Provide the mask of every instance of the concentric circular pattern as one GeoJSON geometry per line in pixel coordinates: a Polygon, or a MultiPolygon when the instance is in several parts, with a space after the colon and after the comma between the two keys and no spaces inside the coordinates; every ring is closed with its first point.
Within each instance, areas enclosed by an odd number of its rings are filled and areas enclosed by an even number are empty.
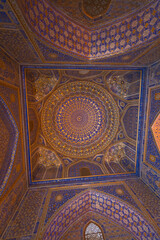
{"type": "Polygon", "coordinates": [[[105,109],[101,103],[96,98],[89,94],[88,94],[87,98],[82,92],[79,96],[70,96],[66,99],[58,106],[58,110],[55,113],[55,124],[57,132],[66,142],[72,142],[73,145],[81,146],[86,144],[86,143],[95,141],[100,135],[106,126],[107,113],[105,116],[105,109]]]}
{"type": "Polygon", "coordinates": [[[117,131],[119,120],[119,113],[117,105],[111,95],[104,89],[98,85],[90,82],[79,81],[69,83],[62,86],[53,92],[51,96],[47,100],[42,110],[41,123],[43,133],[50,145],[56,150],[66,156],[81,158],[92,156],[104,149],[113,139],[117,131]]]}

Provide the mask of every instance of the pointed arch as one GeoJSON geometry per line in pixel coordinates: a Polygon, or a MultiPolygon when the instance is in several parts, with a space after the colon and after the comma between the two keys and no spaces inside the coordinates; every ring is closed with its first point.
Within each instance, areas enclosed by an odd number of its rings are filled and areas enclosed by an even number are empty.
{"type": "Polygon", "coordinates": [[[58,212],[54,215],[50,221],[46,226],[42,239],[43,240],[58,240],[77,219],[81,217],[87,212],[91,212],[98,213],[103,216],[108,218],[120,225],[136,237],[136,239],[142,239],[147,240],[158,239],[158,235],[151,224],[143,217],[139,211],[122,201],[112,196],[105,194],[107,193],[100,192],[94,189],[90,189],[92,190],[87,190],[81,193],[72,199],[62,206],[58,212]]]}
{"type": "Polygon", "coordinates": [[[84,230],[84,240],[89,240],[95,238],[93,239],[104,240],[104,238],[105,240],[103,231],[101,227],[101,226],[92,220],[90,221],[85,225],[84,230]]]}

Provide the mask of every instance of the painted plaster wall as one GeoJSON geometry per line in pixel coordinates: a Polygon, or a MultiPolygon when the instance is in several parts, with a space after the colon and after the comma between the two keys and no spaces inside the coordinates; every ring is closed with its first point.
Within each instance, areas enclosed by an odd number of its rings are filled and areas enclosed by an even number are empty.
{"type": "Polygon", "coordinates": [[[0,153],[1,151],[0,160],[0,224],[0,237],[14,213],[21,199],[27,188],[26,174],[25,170],[23,142],[22,135],[22,123],[21,114],[20,91],[19,65],[15,62],[4,52],[0,48],[0,114],[0,153]]]}
{"type": "Polygon", "coordinates": [[[144,148],[143,159],[141,163],[141,176],[143,180],[154,192],[160,196],[160,120],[159,122],[160,114],[160,62],[157,62],[157,63],[148,68],[148,78],[146,96],[147,101],[146,102],[145,128],[144,129],[144,148]]]}

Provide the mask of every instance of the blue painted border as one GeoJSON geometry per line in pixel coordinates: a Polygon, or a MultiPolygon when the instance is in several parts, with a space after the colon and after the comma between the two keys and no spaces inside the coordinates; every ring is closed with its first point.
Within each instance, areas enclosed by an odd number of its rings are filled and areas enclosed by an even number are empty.
{"type": "Polygon", "coordinates": [[[142,153],[141,155],[143,144],[142,145],[143,139],[143,128],[144,120],[145,100],[146,88],[145,79],[147,76],[146,71],[147,73],[147,68],[145,67],[137,67],[121,66],[123,67],[117,66],[111,66],[107,65],[107,66],[103,65],[99,66],[95,65],[89,65],[89,64],[84,66],[80,65],[69,65],[71,64],[63,65],[56,64],[54,65],[29,65],[25,66],[25,65],[21,66],[22,80],[22,86],[24,106],[24,115],[26,130],[26,146],[28,162],[28,176],[29,184],[30,186],[39,185],[43,186],[43,184],[58,186],[64,185],[68,186],[74,183],[75,184],[89,183],[102,182],[110,181],[123,180],[129,177],[131,178],[134,177],[139,177],[140,175],[140,161],[142,157],[142,153]],[[110,175],[87,177],[80,178],[80,177],[75,178],[59,179],[32,182],[31,175],[31,170],[29,142],[29,135],[28,116],[27,107],[26,90],[25,73],[25,69],[29,69],[27,68],[42,69],[56,69],[63,70],[67,69],[74,70],[78,69],[97,70],[138,70],[142,71],[141,87],[140,92],[140,98],[139,115],[138,132],[137,149],[137,153],[136,160],[137,158],[136,167],[136,172],[134,173],[122,174],[114,175],[110,175]]]}
{"type": "Polygon", "coordinates": [[[74,65],[70,64],[56,64],[48,65],[50,64],[44,65],[46,64],[40,65],[41,64],[37,65],[38,64],[34,65],[35,64],[29,65],[21,65],[22,74],[23,72],[24,74],[24,69],[30,68],[39,69],[53,69],[64,70],[68,69],[73,70],[81,69],[94,70],[143,70],[147,68],[145,67],[141,67],[127,66],[120,66],[114,65],[116,66],[108,65],[94,65],[94,64],[92,61],[91,64],[80,65],[78,64],[74,65]]]}
{"type": "Polygon", "coordinates": [[[26,91],[25,74],[24,69],[25,68],[21,67],[22,84],[21,86],[22,86],[23,99],[24,111],[24,118],[25,130],[24,128],[25,132],[25,137],[26,135],[25,139],[26,143],[27,161],[28,175],[28,183],[30,184],[32,183],[31,176],[31,165],[30,161],[31,161],[30,157],[29,140],[29,132],[28,119],[27,104],[26,91]]]}
{"type": "Polygon", "coordinates": [[[140,94],[139,112],[139,116],[138,131],[137,148],[137,155],[136,170],[136,174],[139,178],[140,174],[140,164],[142,161],[142,155],[144,154],[140,154],[143,152],[143,136],[144,132],[143,130],[145,118],[145,114],[146,98],[147,82],[148,72],[147,68],[143,68],[142,71],[141,87],[140,94]]]}

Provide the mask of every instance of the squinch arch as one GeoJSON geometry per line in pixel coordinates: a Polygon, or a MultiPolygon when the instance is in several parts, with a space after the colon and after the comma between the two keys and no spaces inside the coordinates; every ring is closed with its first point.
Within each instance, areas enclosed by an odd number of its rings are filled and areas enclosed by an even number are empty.
{"type": "Polygon", "coordinates": [[[54,216],[46,227],[42,239],[45,240],[58,240],[67,230],[74,221],[78,218],[82,216],[87,212],[91,211],[100,214],[109,218],[121,225],[127,230],[133,234],[137,239],[144,239],[148,240],[159,239],[159,237],[156,232],[153,228],[144,218],[141,214],[129,205],[113,197],[97,191],[93,190],[87,190],[77,196],[64,205],[54,216]]]}
{"type": "Polygon", "coordinates": [[[88,29],[82,26],[75,22],[71,22],[71,19],[69,17],[65,16],[55,9],[45,0],[41,0],[37,1],[33,0],[26,0],[21,2],[25,18],[29,24],[32,29],[39,36],[44,40],[56,47],[64,51],[89,60],[107,57],[112,55],[121,53],[130,49],[134,46],[134,47],[138,47],[145,43],[154,39],[158,37],[159,25],[159,18],[158,20],[159,8],[160,2],[157,0],[152,3],[134,14],[125,18],[125,21],[123,18],[121,19],[106,26],[104,26],[98,29],[88,29]]]}

